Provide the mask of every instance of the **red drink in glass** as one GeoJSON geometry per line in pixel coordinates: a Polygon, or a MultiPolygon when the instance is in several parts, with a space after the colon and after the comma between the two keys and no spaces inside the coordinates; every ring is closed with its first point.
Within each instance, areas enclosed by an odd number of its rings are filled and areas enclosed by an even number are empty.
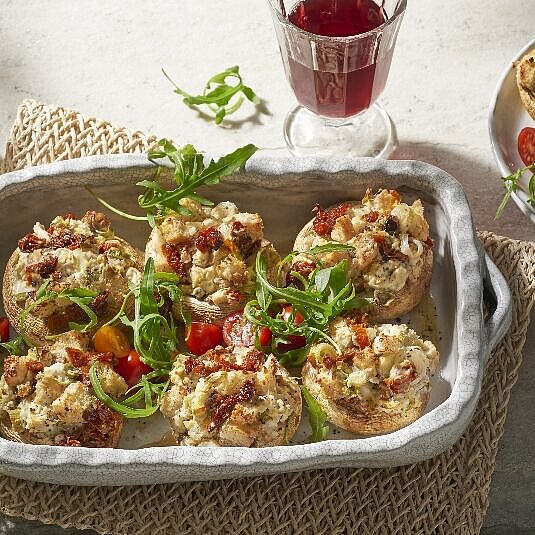
{"type": "MultiPolygon", "coordinates": [[[[290,83],[299,102],[313,112],[326,117],[341,118],[353,116],[368,108],[382,92],[386,83],[392,57],[393,47],[383,58],[373,63],[361,66],[356,58],[352,65],[359,68],[352,69],[350,51],[345,55],[349,59],[347,70],[342,69],[338,72],[332,72],[332,54],[318,55],[318,61],[313,65],[303,64],[289,56],[290,83]]],[[[378,27],[386,21],[385,15],[381,7],[371,0],[304,0],[297,4],[288,17],[289,21],[299,28],[317,35],[333,37],[346,37],[366,33],[378,27]]]]}
{"type": "Polygon", "coordinates": [[[406,0],[296,0],[267,0],[271,9],[286,75],[300,105],[288,113],[284,125],[284,137],[290,151],[296,155],[359,157],[363,156],[386,157],[395,145],[395,133],[389,116],[377,102],[386,84],[398,32],[406,7],[406,0]]]}

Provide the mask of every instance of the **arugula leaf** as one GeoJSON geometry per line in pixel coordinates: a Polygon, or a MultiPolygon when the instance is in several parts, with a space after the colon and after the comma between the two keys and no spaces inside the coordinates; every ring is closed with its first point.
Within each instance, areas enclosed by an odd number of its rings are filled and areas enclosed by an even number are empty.
{"type": "Polygon", "coordinates": [[[162,68],[163,75],[173,84],[175,88],[174,92],[183,97],[183,103],[192,108],[206,104],[214,115],[214,121],[217,125],[221,124],[225,117],[233,113],[240,108],[244,100],[243,96],[255,105],[259,104],[260,100],[252,89],[244,84],[241,76],[239,72],[239,66],[233,66],[220,73],[217,73],[208,80],[201,95],[192,95],[181,89],[162,68]],[[235,83],[230,84],[231,80],[235,83]]]}
{"type": "Polygon", "coordinates": [[[21,356],[27,353],[25,347],[24,340],[20,334],[8,342],[4,342],[0,343],[0,347],[1,347],[5,350],[11,355],[21,356]]]}
{"type": "MultiPolygon", "coordinates": [[[[303,289],[283,287],[269,281],[267,263],[262,250],[256,256],[256,299],[250,300],[244,308],[244,315],[254,325],[267,327],[272,331],[271,350],[283,364],[296,366],[304,363],[307,347],[321,338],[332,344],[339,353],[340,351],[335,342],[324,332],[328,322],[345,311],[363,307],[370,303],[369,299],[361,298],[356,295],[355,289],[348,275],[348,263],[345,259],[332,267],[313,270],[307,280],[302,276],[303,289]],[[306,348],[283,353],[279,351],[280,344],[288,343],[288,336],[303,336],[306,340],[306,348]],[[288,304],[292,305],[292,314],[285,318],[282,306],[288,304]],[[294,321],[297,311],[303,316],[303,322],[296,325],[294,321]]],[[[294,256],[288,255],[281,263],[288,263],[294,256]]],[[[280,264],[276,272],[281,273],[280,264]]]]}
{"type": "Polygon", "coordinates": [[[312,432],[308,440],[311,442],[316,442],[325,440],[329,431],[329,426],[325,424],[327,419],[327,416],[316,400],[305,386],[301,385],[301,391],[307,407],[309,417],[309,421],[312,431],[312,432]]]}
{"type": "Polygon", "coordinates": [[[258,148],[251,144],[239,148],[216,161],[211,160],[205,165],[205,155],[199,152],[191,145],[186,145],[180,148],[175,147],[172,142],[166,139],[160,139],[155,149],[149,151],[147,159],[157,166],[154,180],[147,180],[139,181],[136,185],[144,188],[145,192],[138,196],[138,204],[145,212],[146,216],[140,216],[129,214],[113,206],[105,201],[90,189],[86,188],[97,201],[118,215],[132,220],[147,221],[153,228],[159,219],[164,217],[172,211],[185,216],[193,215],[191,211],[180,204],[181,199],[190,199],[205,206],[213,206],[213,202],[197,192],[200,187],[218,184],[221,178],[232,174],[243,168],[245,164],[258,148]],[[163,172],[166,168],[161,161],[171,163],[173,170],[173,182],[177,186],[173,189],[166,189],[165,184],[162,179],[163,172]]]}
{"type": "MultiPolygon", "coordinates": [[[[520,181],[525,172],[530,171],[535,172],[535,161],[533,164],[519,169],[511,175],[501,178],[506,189],[506,192],[495,214],[495,220],[501,217],[505,208],[507,205],[512,194],[518,190],[520,186],[520,181]]],[[[527,201],[530,205],[535,207],[535,174],[531,176],[528,185],[528,192],[526,192],[528,196],[527,201]]]]}
{"type": "Polygon", "coordinates": [[[148,417],[156,412],[169,385],[169,374],[172,368],[172,358],[179,348],[178,338],[172,314],[164,314],[161,309],[166,305],[166,297],[180,306],[183,298],[182,292],[179,286],[179,277],[172,273],[155,272],[153,258],[148,258],[139,284],[133,287],[125,297],[121,309],[112,322],[120,321],[133,330],[134,346],[142,361],[154,370],[144,375],[136,385],[129,390],[135,392],[121,401],[116,401],[105,393],[100,383],[97,368],[93,364],[89,374],[96,396],[109,407],[127,418],[137,418],[148,417]],[[125,312],[127,302],[134,298],[134,318],[130,319],[125,312]]]}

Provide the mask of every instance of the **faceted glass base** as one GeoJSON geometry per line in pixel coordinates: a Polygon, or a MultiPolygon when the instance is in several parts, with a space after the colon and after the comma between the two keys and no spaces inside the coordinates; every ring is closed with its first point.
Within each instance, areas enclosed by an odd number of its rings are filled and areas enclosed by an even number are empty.
{"type": "Polygon", "coordinates": [[[298,106],[287,115],[284,125],[284,137],[289,150],[296,156],[311,156],[364,157],[387,158],[396,146],[395,132],[390,117],[379,104],[375,104],[370,108],[354,117],[339,119],[332,119],[319,116],[302,106],[298,106]]]}

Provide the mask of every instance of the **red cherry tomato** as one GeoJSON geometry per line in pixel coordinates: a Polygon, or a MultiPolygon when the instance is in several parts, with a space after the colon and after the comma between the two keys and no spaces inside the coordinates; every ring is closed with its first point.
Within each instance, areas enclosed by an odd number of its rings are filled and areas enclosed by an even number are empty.
{"type": "Polygon", "coordinates": [[[221,327],[209,323],[197,322],[192,322],[186,333],[186,344],[191,353],[198,355],[202,355],[207,351],[223,344],[223,332],[221,327]]]}
{"type": "MultiPolygon", "coordinates": [[[[238,311],[229,315],[225,320],[223,327],[223,338],[226,345],[231,346],[236,346],[251,347],[255,345],[255,330],[254,325],[247,320],[242,311],[238,311]]],[[[270,329],[266,327],[260,327],[258,331],[258,339],[260,346],[264,347],[269,345],[271,340],[272,334],[270,329]]]]}
{"type": "Polygon", "coordinates": [[[114,369],[120,375],[124,378],[129,387],[136,385],[140,380],[142,375],[147,374],[152,371],[152,368],[145,364],[140,358],[139,354],[133,349],[128,355],[119,359],[114,369]]]}
{"type": "MultiPolygon", "coordinates": [[[[286,305],[284,307],[283,305],[282,315],[282,319],[286,320],[287,322],[293,312],[293,308],[292,305],[286,305]]],[[[297,311],[294,318],[294,323],[295,325],[299,325],[303,323],[304,319],[301,313],[297,311]]]]}
{"type": "MultiPolygon", "coordinates": [[[[287,337],[288,343],[280,343],[278,346],[278,350],[281,352],[285,352],[301,348],[306,345],[306,337],[298,335],[290,335],[287,337]]],[[[292,314],[294,308],[290,305],[284,305],[282,312],[282,319],[288,321],[292,314]]],[[[297,325],[303,323],[304,319],[301,313],[297,311],[294,318],[294,324],[297,325]]]]}
{"type": "Polygon", "coordinates": [[[535,128],[525,127],[521,131],[518,137],[518,151],[521,158],[524,164],[528,166],[535,163],[535,128]]]}
{"type": "Polygon", "coordinates": [[[8,342],[9,340],[9,332],[10,328],[8,319],[6,318],[0,318],[0,342],[8,342]]]}

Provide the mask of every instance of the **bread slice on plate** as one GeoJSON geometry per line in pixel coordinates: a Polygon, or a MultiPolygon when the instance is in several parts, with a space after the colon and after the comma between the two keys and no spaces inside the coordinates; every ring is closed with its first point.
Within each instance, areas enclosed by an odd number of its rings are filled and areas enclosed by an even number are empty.
{"type": "Polygon", "coordinates": [[[517,84],[522,102],[531,117],[535,120],[535,49],[527,53],[522,59],[515,63],[517,84]]]}

